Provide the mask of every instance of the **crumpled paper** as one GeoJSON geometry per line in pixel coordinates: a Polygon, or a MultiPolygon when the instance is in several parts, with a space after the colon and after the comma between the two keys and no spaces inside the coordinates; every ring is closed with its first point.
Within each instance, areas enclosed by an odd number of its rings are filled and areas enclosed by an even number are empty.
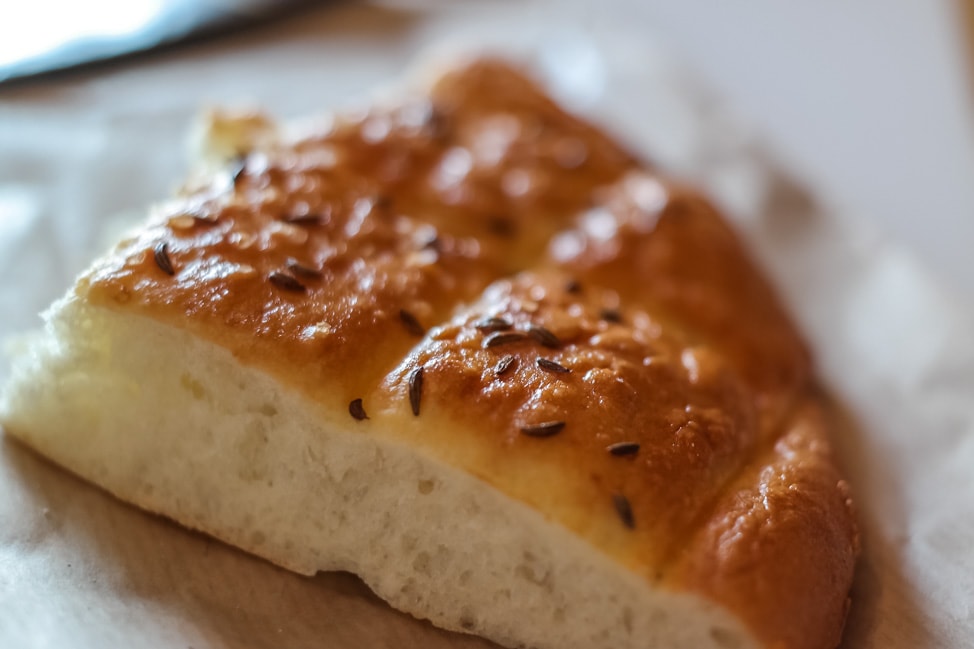
{"type": "MultiPolygon", "coordinates": [[[[974,310],[943,290],[906,251],[892,247],[872,226],[810,194],[770,156],[752,131],[654,47],[641,26],[628,23],[625,15],[569,3],[554,13],[542,3],[484,3],[430,13],[413,10],[350,6],[318,10],[281,24],[121,65],[0,91],[0,337],[35,328],[37,313],[69,285],[73,277],[152,201],[163,199],[188,167],[182,143],[202,105],[260,104],[282,118],[365,101],[369,88],[395,80],[410,60],[434,43],[491,48],[531,62],[565,104],[605,125],[650,159],[707,189],[721,203],[774,281],[809,339],[842,424],[835,440],[861,509],[864,546],[844,648],[964,648],[974,646],[974,383],[974,310]]],[[[338,574],[302,578],[125,505],[43,461],[7,438],[0,438],[0,647],[313,647],[488,647],[486,641],[444,632],[389,609],[352,576],[338,574]]],[[[0,362],[0,382],[9,370],[0,362]]]]}

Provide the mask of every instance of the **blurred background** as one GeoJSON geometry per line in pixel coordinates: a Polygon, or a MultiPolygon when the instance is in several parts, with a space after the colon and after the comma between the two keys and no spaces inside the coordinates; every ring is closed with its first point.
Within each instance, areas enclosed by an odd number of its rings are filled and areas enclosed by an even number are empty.
{"type": "Polygon", "coordinates": [[[914,250],[945,280],[974,297],[974,262],[969,251],[974,241],[974,112],[972,106],[974,3],[969,0],[856,0],[845,2],[783,2],[753,0],[731,3],[647,0],[638,4],[645,25],[748,119],[780,157],[819,193],[876,222],[899,241],[914,250]]]}
{"type": "MultiPolygon", "coordinates": [[[[910,249],[946,284],[970,298],[974,295],[974,263],[967,249],[974,243],[974,114],[970,79],[971,2],[964,0],[857,0],[853,2],[785,3],[768,0],[716,3],[699,0],[620,0],[600,3],[562,2],[545,10],[546,2],[443,2],[412,0],[360,3],[295,0],[93,0],[85,3],[39,0],[32,3],[7,3],[0,13],[0,104],[0,155],[6,162],[0,184],[24,177],[23,163],[35,161],[44,145],[31,146],[35,121],[20,122],[24,113],[76,115],[80,127],[96,113],[112,114],[110,103],[133,101],[123,96],[132,74],[161,72],[173,98],[156,86],[156,107],[134,108],[132,115],[181,102],[188,108],[207,102],[255,102],[273,109],[323,111],[333,96],[307,86],[327,66],[341,65],[347,73],[371,84],[379,54],[410,55],[424,44],[415,39],[432,14],[490,13],[494,21],[524,22],[548,12],[563,32],[587,39],[607,38],[619,26],[667,49],[674,62],[715,93],[762,140],[764,148],[818,195],[867,220],[910,249]],[[192,36],[190,44],[158,53],[32,80],[25,78],[34,73],[177,41],[192,36]],[[248,58],[273,55],[292,85],[283,90],[263,77],[274,66],[248,67],[248,58]],[[316,48],[288,47],[288,38],[308,44],[310,24],[325,41],[316,48]],[[297,58],[297,51],[310,55],[330,52],[330,60],[297,58]],[[213,79],[213,65],[237,79],[213,79]],[[304,79],[289,74],[308,70],[304,79]],[[97,91],[99,98],[78,96],[97,91]]],[[[143,202],[160,198],[166,189],[146,187],[143,202]]],[[[12,219],[9,194],[0,217],[12,219]]],[[[149,92],[135,81],[127,89],[140,95],[149,92]]],[[[108,213],[134,205],[105,203],[108,213]]],[[[178,177],[178,169],[170,167],[169,184],[178,177]]],[[[352,80],[350,90],[368,87],[352,80]]]]}

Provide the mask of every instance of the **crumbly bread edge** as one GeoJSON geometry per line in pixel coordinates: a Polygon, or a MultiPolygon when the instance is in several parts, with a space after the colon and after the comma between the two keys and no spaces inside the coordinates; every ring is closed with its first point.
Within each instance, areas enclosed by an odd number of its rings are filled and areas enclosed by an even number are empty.
{"type": "Polygon", "coordinates": [[[474,477],[401,443],[391,442],[345,412],[327,412],[259,370],[241,364],[230,352],[178,328],[90,304],[71,293],[47,312],[45,330],[13,364],[11,381],[0,398],[0,422],[10,434],[62,466],[132,504],[167,517],[301,574],[343,569],[355,573],[392,606],[447,629],[481,635],[509,647],[612,649],[641,648],[745,649],[759,646],[743,625],[717,605],[695,595],[666,590],[625,569],[540,513],[474,477]]]}

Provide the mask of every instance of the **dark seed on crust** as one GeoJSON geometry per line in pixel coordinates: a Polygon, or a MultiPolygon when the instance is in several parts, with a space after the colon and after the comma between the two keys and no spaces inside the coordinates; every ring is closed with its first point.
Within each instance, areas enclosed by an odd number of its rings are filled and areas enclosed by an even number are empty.
{"type": "Polygon", "coordinates": [[[633,442],[620,442],[612,444],[607,447],[607,451],[614,456],[626,456],[636,454],[640,448],[640,444],[633,442]]]}
{"type": "Polygon", "coordinates": [[[361,397],[350,401],[348,408],[350,415],[355,419],[360,421],[368,418],[363,406],[361,397]]]}
{"type": "Polygon", "coordinates": [[[615,323],[622,323],[622,318],[621,313],[616,309],[607,309],[609,308],[600,310],[600,318],[605,321],[615,323]]]}
{"type": "Polygon", "coordinates": [[[306,289],[305,285],[292,276],[284,273],[276,272],[272,272],[268,277],[269,281],[274,285],[280,289],[295,292],[304,292],[306,289]]]}
{"type": "Polygon", "coordinates": [[[491,233],[497,236],[505,238],[511,238],[515,236],[516,232],[516,227],[513,221],[504,217],[494,216],[488,222],[488,228],[491,233]]]}
{"type": "Polygon", "coordinates": [[[515,331],[510,331],[506,332],[496,332],[489,335],[483,340],[483,348],[490,348],[506,344],[509,344],[522,341],[526,338],[525,334],[515,331]]]}
{"type": "Polygon", "coordinates": [[[613,494],[612,498],[614,506],[622,522],[628,529],[635,529],[635,521],[630,502],[624,495],[618,494],[613,494]]]}
{"type": "Polygon", "coordinates": [[[542,345],[549,348],[559,348],[561,345],[561,341],[551,332],[545,328],[540,326],[533,326],[528,330],[529,335],[542,345]]]}
{"type": "Polygon", "coordinates": [[[443,140],[447,138],[451,129],[448,117],[441,108],[432,105],[427,113],[426,126],[430,137],[435,140],[443,140]]]}
{"type": "Polygon", "coordinates": [[[280,219],[287,223],[295,225],[307,226],[320,225],[323,221],[322,216],[317,214],[302,214],[298,215],[286,215],[280,219]]]}
{"type": "Polygon", "coordinates": [[[290,272],[296,276],[308,279],[317,280],[322,279],[323,276],[321,272],[313,268],[304,265],[294,260],[288,260],[287,267],[290,272]]]}
{"type": "Polygon", "coordinates": [[[442,241],[437,233],[433,233],[421,241],[419,247],[420,250],[431,250],[437,253],[442,252],[442,241]]]}
{"type": "Polygon", "coordinates": [[[539,357],[536,362],[537,366],[542,369],[549,372],[565,374],[571,372],[570,369],[550,359],[539,357]]]}
{"type": "Polygon", "coordinates": [[[526,436],[543,438],[552,436],[560,432],[564,429],[566,422],[557,420],[555,421],[549,421],[536,424],[532,424],[521,426],[520,432],[526,436]]]}
{"type": "Polygon", "coordinates": [[[243,157],[238,157],[234,159],[231,168],[231,182],[235,187],[246,173],[246,159],[243,157]]]}
{"type": "Polygon", "coordinates": [[[171,276],[175,274],[175,271],[170,257],[168,253],[168,244],[164,242],[161,242],[154,247],[154,259],[156,264],[162,271],[171,276]]]}
{"type": "Polygon", "coordinates": [[[485,333],[489,333],[499,331],[503,331],[511,329],[514,325],[508,320],[501,317],[488,317],[475,322],[473,326],[477,329],[485,333]]]}
{"type": "Polygon", "coordinates": [[[419,337],[424,336],[426,332],[425,328],[421,325],[414,315],[405,309],[400,309],[399,314],[400,319],[406,330],[412,335],[419,337]]]}
{"type": "Polygon", "coordinates": [[[516,364],[517,358],[512,355],[506,355],[500,359],[493,369],[495,376],[499,377],[516,368],[516,364]]]}
{"type": "Polygon", "coordinates": [[[571,279],[566,283],[565,288],[565,292],[572,294],[577,294],[581,292],[581,285],[579,281],[574,279],[571,279]]]}
{"type": "Polygon", "coordinates": [[[411,371],[408,377],[408,386],[410,406],[414,416],[420,415],[420,408],[422,393],[424,368],[420,366],[411,371]]]}

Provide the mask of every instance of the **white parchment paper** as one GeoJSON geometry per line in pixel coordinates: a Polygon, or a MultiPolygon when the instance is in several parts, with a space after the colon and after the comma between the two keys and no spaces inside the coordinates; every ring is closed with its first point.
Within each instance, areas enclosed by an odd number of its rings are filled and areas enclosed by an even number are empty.
{"type": "MultiPolygon", "coordinates": [[[[344,6],[319,10],[274,26],[125,64],[0,90],[0,337],[37,326],[37,314],[148,203],[164,198],[187,168],[185,138],[202,105],[259,104],[280,118],[314,113],[367,100],[369,88],[393,81],[416,55],[434,46],[487,46],[530,61],[567,105],[601,122],[653,161],[704,186],[723,205],[782,292],[816,351],[820,372],[845,417],[836,439],[861,508],[865,548],[844,648],[968,648],[974,644],[974,309],[939,288],[906,250],[893,249],[874,228],[806,190],[774,161],[743,120],[728,115],[721,103],[654,47],[645,25],[628,23],[625,14],[575,4],[466,4],[433,14],[410,10],[344,6]]],[[[301,578],[132,509],[51,466],[4,438],[0,438],[0,647],[424,647],[487,647],[481,640],[448,634],[390,610],[349,575],[301,578]]]]}

